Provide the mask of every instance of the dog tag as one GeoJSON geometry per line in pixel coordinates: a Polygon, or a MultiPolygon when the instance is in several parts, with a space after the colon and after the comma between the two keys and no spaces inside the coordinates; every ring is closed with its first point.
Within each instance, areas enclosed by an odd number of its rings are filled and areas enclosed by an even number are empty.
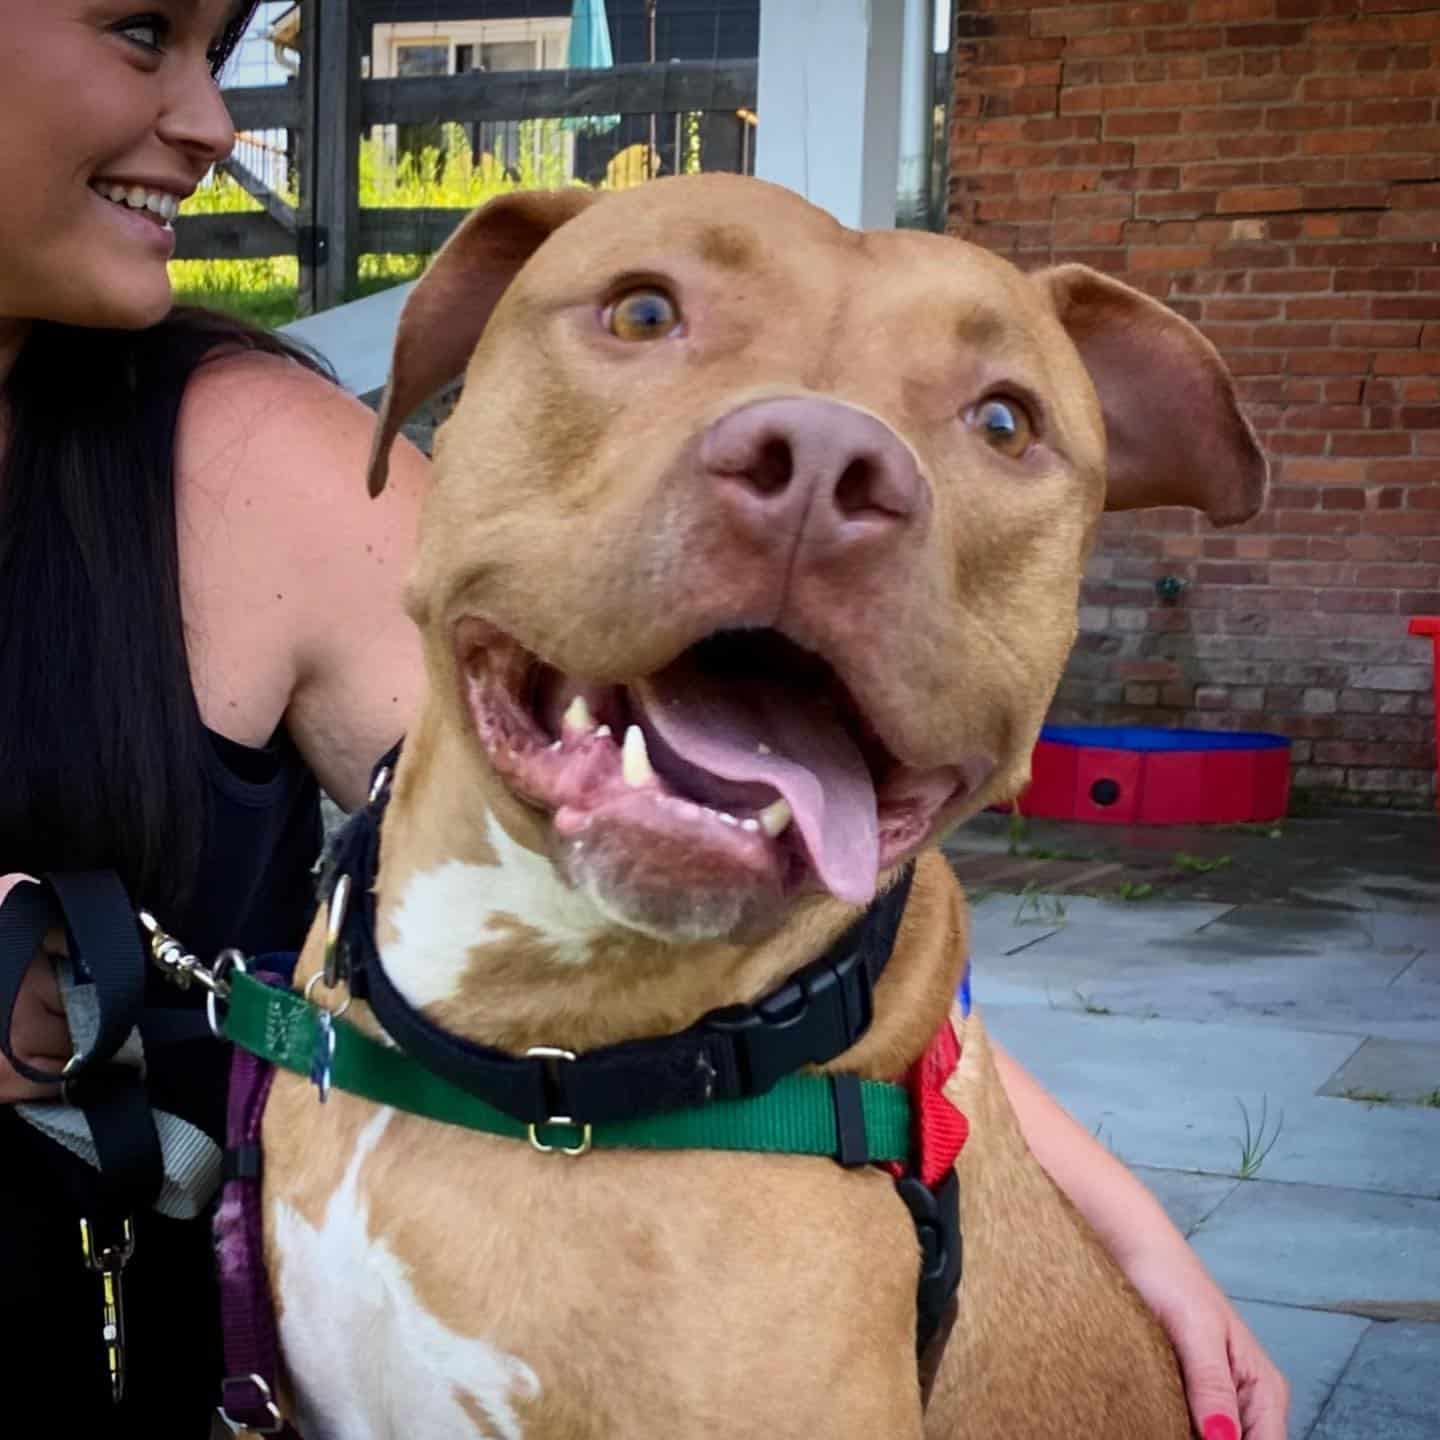
{"type": "Polygon", "coordinates": [[[316,1087],[321,1104],[328,1100],[336,1041],[332,1015],[328,1010],[320,1009],[316,1016],[316,1031],[313,1056],[309,1074],[310,1081],[316,1087]]]}

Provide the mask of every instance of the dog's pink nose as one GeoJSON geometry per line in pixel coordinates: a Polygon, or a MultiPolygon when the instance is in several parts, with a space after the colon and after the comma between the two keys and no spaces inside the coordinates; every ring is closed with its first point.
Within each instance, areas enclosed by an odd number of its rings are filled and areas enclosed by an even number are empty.
{"type": "Polygon", "coordinates": [[[842,403],[821,399],[795,398],[758,402],[735,411],[715,422],[702,438],[698,457],[704,475],[716,482],[719,496],[735,518],[773,543],[803,531],[807,540],[831,546],[868,545],[896,537],[928,514],[931,495],[911,452],[884,422],[842,403]]]}

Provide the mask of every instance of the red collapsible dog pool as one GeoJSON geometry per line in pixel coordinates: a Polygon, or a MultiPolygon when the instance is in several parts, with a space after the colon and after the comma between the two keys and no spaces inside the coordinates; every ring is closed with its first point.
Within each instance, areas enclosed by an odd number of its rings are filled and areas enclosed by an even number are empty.
{"type": "Polygon", "coordinates": [[[1032,756],[1032,779],[1015,806],[1025,816],[1113,823],[1162,825],[1275,820],[1286,814],[1290,782],[1290,741],[1279,735],[1257,732],[1217,732],[1136,727],[1046,726],[1032,756]]]}

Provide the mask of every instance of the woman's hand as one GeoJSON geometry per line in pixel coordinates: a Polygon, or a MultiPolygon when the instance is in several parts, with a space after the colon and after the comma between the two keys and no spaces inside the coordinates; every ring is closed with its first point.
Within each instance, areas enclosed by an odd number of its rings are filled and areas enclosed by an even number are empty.
{"type": "Polygon", "coordinates": [[[1173,1238],[1159,1234],[1153,1247],[1136,1249],[1119,1258],[1125,1273],[1158,1318],[1174,1346],[1181,1365],[1188,1403],[1197,1432],[1206,1440],[1285,1440],[1290,1387],[1226,1296],[1220,1290],[1188,1244],[1173,1230],[1173,1238]]]}
{"type": "MultiPolygon", "coordinates": [[[[73,1053],[68,1024],[49,955],[63,952],[63,936],[57,931],[47,934],[43,948],[33,957],[21,986],[13,1016],[9,1047],[20,1061],[38,1069],[60,1071],[73,1053]]],[[[0,1053],[0,1104],[54,1097],[59,1086],[33,1083],[16,1072],[4,1055],[0,1053]]],[[[0,876],[0,906],[17,885],[35,883],[29,875],[13,873],[0,876]]]]}

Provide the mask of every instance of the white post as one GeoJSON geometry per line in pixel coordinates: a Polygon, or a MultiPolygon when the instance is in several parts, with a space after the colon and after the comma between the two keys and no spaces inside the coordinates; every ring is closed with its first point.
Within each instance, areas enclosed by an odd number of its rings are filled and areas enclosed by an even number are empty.
{"type": "Polygon", "coordinates": [[[851,227],[890,228],[895,224],[899,173],[901,80],[906,0],[761,0],[756,175],[793,189],[851,227]]]}
{"type": "Polygon", "coordinates": [[[904,36],[901,78],[897,224],[910,228],[926,228],[930,221],[930,197],[934,126],[934,33],[936,21],[934,0],[904,0],[904,36]]]}

